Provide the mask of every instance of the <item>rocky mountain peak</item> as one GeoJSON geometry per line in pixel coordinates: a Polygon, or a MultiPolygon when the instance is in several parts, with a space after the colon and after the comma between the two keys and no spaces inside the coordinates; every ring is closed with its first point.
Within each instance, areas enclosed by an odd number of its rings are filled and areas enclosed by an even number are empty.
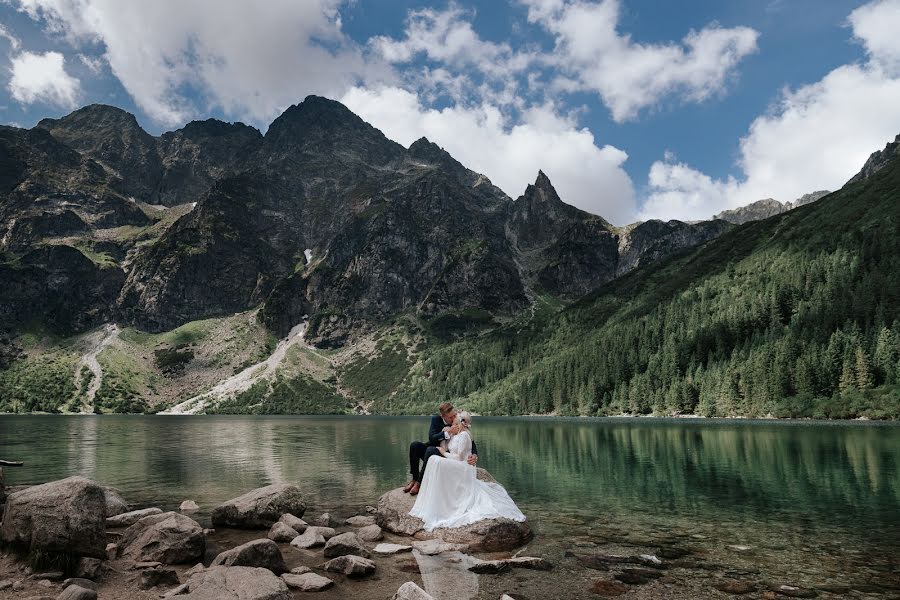
{"type": "Polygon", "coordinates": [[[261,137],[260,132],[255,128],[248,126],[241,122],[229,123],[212,118],[204,120],[198,120],[192,121],[187,124],[180,130],[184,136],[192,139],[210,137],[222,137],[230,135],[238,135],[243,134],[252,135],[255,137],[261,137]]]}
{"type": "Polygon", "coordinates": [[[317,96],[306,96],[303,102],[291,106],[272,122],[264,137],[266,146],[278,157],[294,151],[315,154],[351,153],[369,164],[384,164],[401,157],[406,151],[402,146],[386,138],[382,132],[364,121],[340,102],[317,96]]]}
{"type": "Polygon", "coordinates": [[[893,142],[888,143],[883,150],[872,153],[865,163],[860,172],[848,181],[848,183],[854,183],[862,181],[870,177],[900,155],[900,134],[898,134],[893,142]]]}
{"type": "Polygon", "coordinates": [[[522,199],[532,203],[536,202],[547,203],[555,205],[570,206],[563,203],[547,175],[540,169],[535,182],[527,187],[522,199]]]}
{"type": "Polygon", "coordinates": [[[142,130],[133,114],[114,106],[102,104],[91,104],[76,110],[69,114],[58,119],[46,118],[41,120],[37,126],[44,129],[50,130],[63,128],[68,130],[81,129],[95,129],[113,126],[142,130]]]}

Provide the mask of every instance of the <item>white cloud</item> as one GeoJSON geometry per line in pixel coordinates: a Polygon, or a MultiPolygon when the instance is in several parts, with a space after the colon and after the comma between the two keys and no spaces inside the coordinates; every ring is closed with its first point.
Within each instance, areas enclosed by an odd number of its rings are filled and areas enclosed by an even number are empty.
{"type": "Polygon", "coordinates": [[[12,51],[18,51],[20,47],[20,40],[6,27],[0,22],[0,39],[6,39],[9,44],[12,51]]]}
{"type": "Polygon", "coordinates": [[[585,0],[522,0],[529,8],[528,21],[539,23],[554,35],[556,43],[554,63],[560,74],[553,85],[560,91],[593,91],[598,93],[616,121],[621,122],[636,118],[641,110],[656,105],[668,96],[680,97],[688,101],[702,101],[715,94],[723,93],[736,65],[746,56],[755,51],[758,32],[748,27],[723,28],[715,24],[688,33],[680,44],[643,44],[632,41],[630,35],[617,32],[620,9],[620,0],[604,0],[598,3],[585,0]]]}
{"type": "Polygon", "coordinates": [[[309,93],[337,96],[379,67],[365,63],[361,51],[343,35],[338,10],[343,0],[267,0],[263,3],[184,0],[18,0],[20,7],[35,19],[43,19],[50,30],[64,36],[74,45],[100,43],[105,49],[105,58],[113,72],[135,100],[151,117],[165,124],[178,124],[209,109],[204,104],[221,107],[224,112],[257,122],[267,121],[309,93]]]}
{"type": "Polygon", "coordinates": [[[498,107],[488,104],[470,108],[458,105],[440,110],[423,107],[417,94],[395,87],[386,87],[376,90],[356,87],[346,94],[341,101],[363,118],[382,130],[387,136],[406,146],[423,136],[441,146],[463,164],[488,176],[492,182],[513,197],[519,196],[541,169],[548,175],[564,201],[601,216],[614,223],[626,223],[634,216],[635,207],[632,183],[622,166],[627,157],[626,153],[611,146],[598,147],[590,130],[577,128],[571,120],[561,116],[549,105],[526,109],[517,123],[511,124],[498,107]]]}
{"type": "Polygon", "coordinates": [[[11,68],[12,75],[8,87],[13,98],[23,104],[41,102],[70,109],[76,105],[80,91],[79,81],[66,73],[64,55],[53,51],[40,54],[29,52],[23,52],[12,57],[11,68]]]}
{"type": "Polygon", "coordinates": [[[641,211],[641,218],[665,218],[698,219],[766,197],[788,202],[808,192],[823,189],[837,190],[859,170],[871,152],[881,148],[900,132],[900,79],[885,68],[884,60],[892,56],[881,28],[871,24],[890,22],[896,15],[896,2],[874,2],[855,11],[850,19],[855,34],[869,50],[871,60],[865,64],[845,65],[835,69],[818,82],[793,91],[787,90],[771,112],[754,120],[746,136],[741,139],[738,165],[743,173],[742,179],[715,180],[687,165],[670,161],[656,162],[650,169],[649,180],[650,193],[641,211]]]}
{"type": "Polygon", "coordinates": [[[864,5],[858,8],[851,13],[848,20],[853,28],[855,36],[862,42],[872,60],[884,68],[895,72],[900,70],[900,0],[881,0],[864,5]]]}

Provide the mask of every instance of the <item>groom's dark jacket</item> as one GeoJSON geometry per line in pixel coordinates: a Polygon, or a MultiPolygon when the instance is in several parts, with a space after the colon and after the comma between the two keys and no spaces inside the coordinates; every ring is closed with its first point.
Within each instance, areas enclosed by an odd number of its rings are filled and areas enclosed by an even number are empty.
{"type": "MultiPolygon", "coordinates": [[[[439,414],[432,417],[429,433],[429,446],[440,446],[441,441],[445,439],[443,429],[446,426],[443,419],[439,414]]],[[[473,439],[471,454],[476,455],[478,454],[477,448],[473,439]]]]}

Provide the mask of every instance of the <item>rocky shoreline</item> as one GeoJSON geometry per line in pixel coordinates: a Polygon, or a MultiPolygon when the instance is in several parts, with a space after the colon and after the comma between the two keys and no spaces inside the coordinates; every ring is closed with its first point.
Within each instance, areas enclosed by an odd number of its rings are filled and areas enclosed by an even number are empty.
{"type": "MultiPolygon", "coordinates": [[[[153,507],[134,510],[116,490],[79,477],[4,491],[0,471],[0,505],[3,509],[0,560],[0,598],[47,600],[138,599],[211,600],[287,600],[291,598],[377,598],[429,600],[480,598],[531,600],[538,598],[767,598],[896,598],[900,588],[885,578],[869,580],[869,589],[830,585],[805,586],[786,581],[768,581],[752,562],[737,560],[726,564],[702,550],[704,536],[673,534],[644,541],[596,518],[590,538],[573,535],[564,546],[545,543],[548,538],[559,538],[555,531],[533,531],[531,524],[502,520],[481,522],[465,528],[425,532],[420,521],[407,515],[414,499],[397,488],[382,495],[375,506],[363,506],[352,516],[323,513],[311,518],[306,497],[296,485],[278,484],[256,489],[216,506],[209,514],[211,529],[195,520],[197,505],[187,500],[176,511],[153,507]]],[[[736,544],[727,551],[739,558],[753,557],[754,549],[736,544]]],[[[490,474],[479,468],[479,478],[490,480],[490,474]]]]}

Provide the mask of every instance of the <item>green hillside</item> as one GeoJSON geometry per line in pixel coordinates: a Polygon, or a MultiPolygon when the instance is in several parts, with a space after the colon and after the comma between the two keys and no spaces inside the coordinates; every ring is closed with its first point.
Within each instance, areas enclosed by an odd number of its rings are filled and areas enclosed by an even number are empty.
{"type": "Polygon", "coordinates": [[[818,202],[762,221],[744,225],[697,249],[620,278],[549,319],[442,346],[432,345],[386,409],[392,412],[424,412],[446,398],[488,414],[554,413],[587,415],[696,413],[709,416],[850,417],[900,418],[900,164],[896,160],[868,179],[845,187],[818,202]]]}

